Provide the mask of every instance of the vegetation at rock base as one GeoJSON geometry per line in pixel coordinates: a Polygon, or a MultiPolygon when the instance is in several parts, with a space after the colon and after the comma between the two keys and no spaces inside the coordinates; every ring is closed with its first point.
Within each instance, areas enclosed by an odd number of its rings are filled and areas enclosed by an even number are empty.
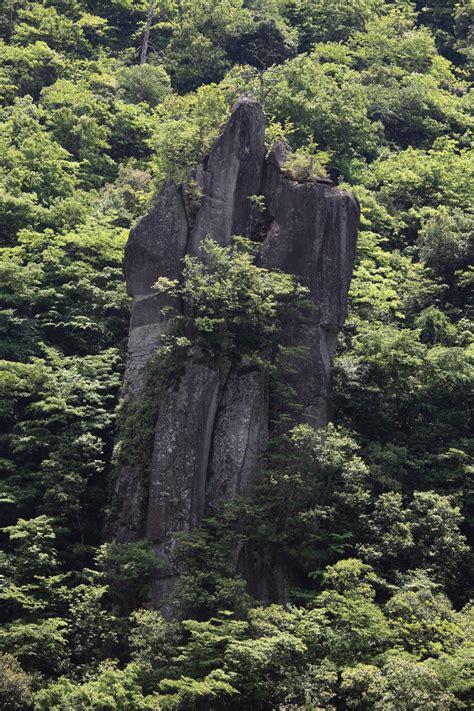
{"type": "MultiPolygon", "coordinates": [[[[155,1],[146,63],[138,63],[150,0],[3,0],[0,9],[0,442],[2,541],[1,559],[0,709],[8,709],[317,710],[439,711],[471,708],[473,700],[472,548],[473,521],[469,408],[472,377],[472,93],[474,8],[471,0],[159,0],[155,1]],[[129,312],[121,265],[127,230],[147,211],[165,180],[186,180],[212,144],[236,97],[244,91],[259,97],[263,89],[268,144],[282,138],[297,152],[289,168],[300,181],[323,172],[358,196],[362,218],[348,320],[339,341],[334,370],[335,422],[319,433],[301,425],[273,438],[253,496],[223,507],[176,541],[183,575],[175,594],[190,611],[187,619],[169,622],[145,603],[158,562],[147,544],[101,544],[129,312]],[[234,544],[276,552],[292,572],[291,605],[257,605],[233,571],[228,550],[234,544]]],[[[238,294],[230,326],[214,303],[206,306],[201,328],[237,359],[241,338],[234,326],[249,317],[261,341],[249,343],[244,355],[258,353],[273,333],[276,296],[294,288],[273,274],[268,290],[238,294]]],[[[252,287],[261,276],[243,250],[237,258],[252,287]]],[[[187,300],[197,299],[199,286],[189,279],[187,300]]],[[[189,261],[190,276],[202,268],[189,261]]],[[[200,284],[210,285],[203,266],[200,284]]]]}

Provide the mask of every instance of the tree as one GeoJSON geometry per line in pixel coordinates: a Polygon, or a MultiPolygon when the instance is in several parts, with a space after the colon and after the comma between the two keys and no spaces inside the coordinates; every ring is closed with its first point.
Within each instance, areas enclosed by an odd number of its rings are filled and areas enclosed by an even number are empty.
{"type": "Polygon", "coordinates": [[[0,10],[0,358],[0,456],[3,533],[0,707],[14,708],[255,710],[309,708],[401,711],[470,708],[473,695],[472,607],[467,603],[471,581],[467,546],[473,533],[469,413],[472,364],[471,342],[472,160],[469,150],[472,61],[472,1],[285,0],[3,0],[0,10]],[[195,530],[178,535],[174,543],[181,574],[174,597],[191,619],[167,622],[155,610],[132,610],[146,601],[158,561],[146,543],[100,546],[129,311],[120,262],[129,227],[146,212],[166,179],[182,183],[191,212],[200,205],[200,187],[190,177],[204,160],[238,94],[251,92],[265,99],[267,149],[276,138],[287,141],[295,151],[283,179],[326,172],[360,200],[362,216],[348,318],[340,337],[334,378],[335,424],[316,432],[280,417],[279,402],[298,415],[300,403],[282,385],[284,364],[300,355],[279,347],[283,313],[303,321],[309,314],[304,293],[280,276],[259,270],[250,244],[235,243],[226,252],[210,242],[205,258],[188,262],[186,282],[160,287],[186,295],[193,308],[153,359],[142,401],[120,414],[119,435],[138,449],[149,444],[161,390],[176,380],[191,343],[219,368],[247,361],[270,372],[274,428],[252,496],[220,507],[195,530]],[[267,566],[288,570],[288,605],[262,605],[251,598],[235,569],[235,541],[267,566]]]}
{"type": "Polygon", "coordinates": [[[259,81],[260,93],[260,102],[263,107],[265,103],[265,71],[275,65],[280,64],[296,53],[296,44],[285,26],[272,18],[261,18],[257,17],[253,26],[249,29],[231,39],[228,50],[229,57],[235,61],[255,67],[259,81]]]}
{"type": "Polygon", "coordinates": [[[138,541],[134,543],[123,544],[115,543],[105,543],[99,549],[96,556],[96,562],[99,568],[103,571],[105,580],[109,585],[108,592],[113,604],[123,615],[136,608],[147,596],[149,592],[153,575],[161,566],[159,559],[153,552],[148,541],[138,541]]]}
{"type": "Polygon", "coordinates": [[[145,27],[142,46],[140,56],[140,66],[146,63],[148,51],[149,42],[151,27],[153,20],[155,8],[155,0],[150,0],[145,27]]]}
{"type": "Polygon", "coordinates": [[[396,636],[397,641],[414,657],[421,660],[438,656],[442,653],[453,653],[462,642],[467,630],[463,630],[461,616],[454,612],[450,602],[443,594],[435,592],[429,582],[421,580],[417,583],[408,583],[389,600],[386,605],[386,612],[396,636]]]}
{"type": "Polygon", "coordinates": [[[126,100],[131,103],[137,103],[142,102],[152,107],[156,106],[164,100],[171,92],[170,79],[163,67],[147,63],[141,65],[129,67],[125,67],[120,77],[120,83],[126,100]]]}
{"type": "Polygon", "coordinates": [[[24,711],[31,708],[32,693],[30,677],[24,672],[17,660],[13,655],[7,654],[0,654],[0,708],[3,711],[24,711]]]}
{"type": "Polygon", "coordinates": [[[153,287],[169,295],[182,297],[191,310],[189,321],[184,317],[185,334],[189,336],[189,342],[199,346],[214,359],[232,362],[253,359],[261,360],[264,352],[273,342],[281,322],[281,316],[288,303],[306,295],[307,289],[298,284],[293,277],[282,272],[270,271],[255,264],[256,244],[245,238],[235,237],[230,247],[221,247],[210,236],[200,243],[200,259],[186,254],[183,263],[183,283],[179,284],[162,277],[153,287]]]}
{"type": "Polygon", "coordinates": [[[103,665],[94,678],[82,684],[76,684],[65,677],[36,693],[34,699],[34,705],[35,711],[60,711],[65,708],[86,709],[90,711],[100,711],[104,709],[131,711],[151,711],[157,707],[152,701],[145,698],[138,683],[138,670],[135,665],[130,665],[123,671],[116,668],[114,664],[109,662],[103,665]]]}
{"type": "Polygon", "coordinates": [[[374,603],[375,593],[373,583],[376,579],[371,567],[355,559],[347,559],[329,567],[324,574],[323,583],[326,589],[315,598],[314,605],[323,615],[326,622],[326,629],[323,634],[323,641],[325,653],[329,659],[343,666],[349,664],[351,660],[367,661],[389,648],[393,638],[388,621],[380,607],[374,603]]]}
{"type": "Polygon", "coordinates": [[[363,709],[371,707],[387,711],[405,711],[429,709],[431,711],[454,709],[456,703],[453,695],[446,691],[441,683],[429,666],[416,662],[409,658],[396,657],[389,661],[380,670],[376,666],[359,664],[354,667],[348,667],[343,673],[342,687],[348,708],[363,709]]]}
{"type": "Polygon", "coordinates": [[[415,543],[415,549],[419,556],[422,567],[433,573],[434,578],[444,582],[455,573],[460,560],[468,553],[465,538],[459,529],[462,518],[459,507],[454,505],[450,499],[433,492],[416,492],[411,506],[410,517],[413,522],[413,531],[415,543]]]}

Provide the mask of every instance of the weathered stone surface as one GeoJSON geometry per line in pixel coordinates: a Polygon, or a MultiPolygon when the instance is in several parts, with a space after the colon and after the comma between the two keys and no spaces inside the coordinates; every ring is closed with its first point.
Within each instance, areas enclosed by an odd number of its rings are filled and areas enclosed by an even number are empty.
{"type": "Polygon", "coordinates": [[[143,471],[143,462],[139,460],[133,464],[124,464],[117,468],[116,479],[114,486],[112,520],[109,524],[113,531],[113,538],[120,543],[132,542],[143,537],[145,529],[146,505],[148,497],[148,484],[143,471]]]}
{"type": "Polygon", "coordinates": [[[192,236],[190,252],[198,255],[200,242],[205,236],[209,235],[222,246],[227,246],[232,235],[249,236],[256,214],[249,197],[259,192],[264,161],[264,138],[265,120],[261,106],[253,100],[243,97],[235,104],[231,117],[224,127],[212,150],[208,159],[196,174],[204,194],[202,206],[197,216],[192,236]]]}
{"type": "MultiPolygon", "coordinates": [[[[157,349],[161,335],[169,326],[169,317],[163,315],[164,297],[151,288],[158,277],[181,278],[181,260],[185,254],[198,255],[202,239],[208,235],[226,247],[234,234],[261,237],[262,222],[249,196],[263,194],[266,202],[265,229],[259,260],[268,269],[279,269],[297,276],[309,289],[314,308],[303,325],[296,321],[286,323],[282,345],[300,349],[287,380],[300,404],[299,417],[318,428],[328,423],[331,363],[338,331],[344,323],[354,254],[359,212],[355,198],[333,186],[328,179],[299,182],[287,178],[284,168],[290,149],[283,143],[277,142],[266,160],[264,144],[264,115],[259,103],[246,96],[239,99],[206,161],[198,168],[195,176],[203,192],[201,207],[191,221],[181,188],[167,182],[152,212],[131,232],[124,259],[128,291],[134,297],[129,340],[129,352],[124,384],[124,397],[141,398],[147,365],[157,349]]],[[[167,565],[166,573],[154,585],[154,601],[161,605],[163,595],[172,588],[176,575],[173,563],[173,533],[198,526],[203,514],[214,509],[219,501],[250,492],[269,433],[268,374],[254,366],[215,367],[194,350],[178,383],[164,391],[157,406],[154,440],[149,452],[136,452],[136,464],[118,468],[115,491],[115,535],[121,541],[147,536],[167,565]]],[[[259,551],[246,545],[235,551],[235,565],[248,582],[250,592],[265,600],[286,600],[289,573],[271,550],[259,551]]]]}
{"type": "Polygon", "coordinates": [[[258,464],[259,456],[266,444],[268,435],[268,393],[266,373],[256,369],[247,369],[239,372],[231,372],[223,388],[214,424],[212,449],[208,469],[206,506],[211,508],[221,500],[230,500],[240,495],[248,495],[258,464]]]}
{"type": "MultiPolygon", "coordinates": [[[[133,297],[128,346],[127,364],[123,386],[123,396],[129,398],[141,397],[147,366],[158,347],[160,337],[167,328],[169,320],[162,312],[163,307],[169,302],[167,298],[153,290],[152,286],[159,276],[166,276],[171,279],[180,277],[181,260],[185,253],[188,236],[188,224],[186,211],[181,192],[173,183],[169,182],[164,186],[152,211],[131,231],[125,252],[124,267],[128,292],[133,297]]],[[[114,518],[113,527],[116,539],[123,543],[144,536],[148,495],[147,469],[149,452],[136,453],[134,463],[116,466],[113,498],[114,518]]]]}
{"type": "Polygon", "coordinates": [[[307,352],[299,359],[298,372],[291,376],[290,380],[302,405],[303,418],[318,428],[328,422],[328,413],[331,363],[337,335],[346,318],[347,298],[352,272],[359,218],[359,207],[353,196],[328,183],[315,181],[299,183],[286,176],[282,168],[288,156],[288,147],[279,141],[273,148],[266,163],[262,191],[266,199],[271,220],[261,251],[261,264],[269,269],[278,269],[295,275],[309,289],[314,306],[314,312],[308,323],[301,327],[290,325],[283,340],[284,345],[302,346],[307,352]]]}
{"type": "Polygon", "coordinates": [[[221,383],[219,371],[200,363],[189,362],[177,390],[167,390],[161,401],[156,426],[149,482],[149,496],[146,535],[149,540],[160,543],[166,540],[170,532],[189,529],[198,525],[205,507],[205,492],[206,476],[221,383]]]}
{"type": "Polygon", "coordinates": [[[124,382],[124,394],[137,396],[142,388],[146,367],[151,357],[156,351],[160,337],[167,327],[168,319],[162,312],[167,300],[151,288],[159,276],[165,276],[171,279],[179,278],[181,271],[181,261],[185,254],[188,237],[188,221],[182,193],[172,182],[168,182],[163,188],[153,209],[131,232],[126,246],[124,266],[128,293],[133,297],[128,349],[127,367],[124,382]]]}
{"type": "Polygon", "coordinates": [[[353,196],[326,182],[310,182],[298,183],[285,176],[281,169],[281,144],[276,144],[267,161],[262,192],[265,196],[272,219],[266,238],[262,246],[262,262],[267,268],[280,269],[298,276],[305,285],[309,287],[317,308],[317,321],[322,324],[330,324],[340,328],[344,323],[347,307],[347,295],[352,273],[359,217],[359,207],[353,196]]]}
{"type": "Polygon", "coordinates": [[[181,260],[185,253],[188,235],[188,224],[185,206],[181,191],[171,181],[166,183],[159,195],[155,206],[149,214],[143,218],[131,232],[126,246],[124,263],[127,288],[130,295],[134,296],[153,294],[152,286],[158,276],[166,276],[171,279],[180,277],[181,260]]]}

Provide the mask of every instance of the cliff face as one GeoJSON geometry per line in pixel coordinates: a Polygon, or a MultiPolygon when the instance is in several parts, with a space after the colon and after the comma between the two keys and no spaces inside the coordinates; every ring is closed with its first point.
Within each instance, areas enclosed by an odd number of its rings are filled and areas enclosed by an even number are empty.
{"type": "MultiPolygon", "coordinates": [[[[147,368],[170,318],[161,313],[167,297],[151,288],[159,276],[180,279],[181,259],[187,254],[198,255],[201,240],[208,235],[222,246],[228,246],[232,235],[261,236],[260,265],[270,269],[279,269],[294,275],[308,288],[315,307],[305,328],[288,323],[283,338],[283,345],[304,347],[296,372],[288,376],[302,406],[300,418],[316,427],[325,426],[329,416],[329,380],[336,335],[344,322],[360,211],[354,198],[325,180],[299,183],[287,178],[283,169],[289,150],[285,144],[277,143],[265,159],[264,142],[264,117],[260,104],[244,96],[237,103],[207,159],[197,170],[195,178],[202,192],[201,206],[195,215],[188,204],[186,186],[164,185],[153,210],[131,232],[125,255],[126,286],[133,299],[127,366],[124,383],[124,398],[143,398],[147,368]],[[263,194],[267,208],[263,231],[260,216],[249,196],[263,194]]],[[[222,499],[229,499],[248,492],[268,437],[268,376],[254,365],[219,370],[204,361],[196,351],[184,366],[180,380],[160,395],[152,446],[145,452],[128,453],[127,463],[118,467],[114,496],[115,500],[114,535],[120,542],[145,537],[152,541],[160,555],[167,561],[172,579],[172,533],[198,525],[204,513],[222,499]]],[[[249,551],[244,552],[240,566],[249,579],[252,575],[249,551]]]]}

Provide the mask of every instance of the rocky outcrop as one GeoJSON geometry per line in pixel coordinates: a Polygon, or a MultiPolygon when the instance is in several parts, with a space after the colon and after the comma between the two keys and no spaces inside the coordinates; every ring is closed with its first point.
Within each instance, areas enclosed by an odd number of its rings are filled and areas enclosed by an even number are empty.
{"type": "MultiPolygon", "coordinates": [[[[287,323],[282,345],[301,350],[295,366],[286,377],[300,405],[298,417],[318,428],[328,422],[331,364],[337,333],[344,322],[353,263],[359,212],[355,199],[326,179],[297,182],[284,173],[290,149],[278,142],[265,159],[264,136],[265,120],[259,103],[244,96],[237,103],[207,159],[196,171],[195,177],[203,196],[197,213],[192,214],[187,201],[187,187],[166,183],[153,210],[131,232],[125,255],[126,285],[133,299],[128,358],[122,396],[130,400],[144,397],[147,368],[169,323],[165,297],[152,289],[158,277],[181,278],[181,261],[185,254],[197,255],[202,238],[209,235],[222,246],[228,245],[233,234],[261,239],[259,260],[262,266],[291,273],[307,286],[313,306],[305,323],[287,323]],[[266,204],[264,225],[251,197],[262,194],[266,204]]],[[[128,541],[147,536],[167,564],[167,581],[157,588],[157,595],[170,585],[173,575],[172,533],[197,526],[205,512],[214,508],[221,499],[230,499],[249,492],[267,441],[269,427],[268,378],[266,371],[246,362],[238,367],[216,368],[193,349],[178,381],[164,390],[156,404],[155,436],[147,452],[128,453],[127,464],[117,466],[113,528],[116,540],[128,541]]],[[[273,584],[276,598],[285,596],[286,582],[279,566],[261,558],[257,563],[254,553],[245,549],[239,566],[249,580],[250,589],[259,594],[254,578],[271,569],[261,587],[262,596],[271,600],[273,584]]]]}
{"type": "Polygon", "coordinates": [[[289,148],[279,141],[271,151],[265,166],[262,191],[265,197],[271,219],[261,250],[261,264],[270,270],[278,269],[295,275],[309,289],[314,306],[312,318],[300,326],[290,324],[282,345],[304,347],[296,371],[291,378],[297,401],[301,404],[303,419],[318,428],[328,423],[331,366],[337,335],[345,320],[349,285],[351,280],[358,220],[358,207],[352,195],[335,187],[326,179],[298,183],[285,177],[284,166],[289,156],[289,148]]]}

